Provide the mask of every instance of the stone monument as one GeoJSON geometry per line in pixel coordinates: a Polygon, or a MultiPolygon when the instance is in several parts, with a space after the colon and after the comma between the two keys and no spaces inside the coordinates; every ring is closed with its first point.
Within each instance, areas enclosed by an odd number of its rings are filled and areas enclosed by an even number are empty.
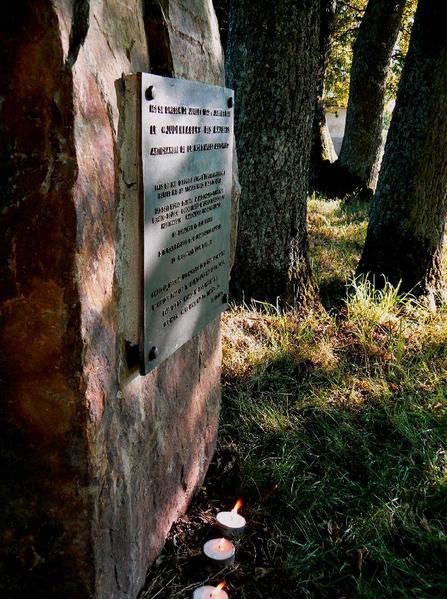
{"type": "MultiPolygon", "coordinates": [[[[30,0],[10,5],[0,24],[2,78],[0,83],[1,171],[0,259],[1,371],[0,455],[3,478],[1,487],[0,586],[2,597],[45,594],[53,599],[60,597],[119,599],[136,597],[144,582],[147,568],[160,551],[172,522],[182,513],[204,476],[214,450],[219,412],[221,351],[219,317],[210,318],[191,338],[152,368],[138,360],[140,337],[138,246],[138,166],[131,144],[135,144],[136,122],[129,119],[132,94],[127,75],[143,71],[223,87],[223,60],[217,24],[211,0],[153,0],[122,2],[115,0],[30,0]]],[[[231,231],[234,238],[238,183],[233,178],[231,231]]],[[[220,190],[217,173],[209,190],[220,190]]]]}

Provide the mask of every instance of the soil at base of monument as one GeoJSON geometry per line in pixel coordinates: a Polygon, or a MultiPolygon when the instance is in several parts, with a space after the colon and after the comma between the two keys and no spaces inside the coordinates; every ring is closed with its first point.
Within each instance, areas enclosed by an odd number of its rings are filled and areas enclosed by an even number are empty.
{"type": "Polygon", "coordinates": [[[216,585],[224,580],[229,596],[233,599],[284,597],[294,590],[293,582],[284,568],[285,559],[284,550],[274,542],[269,534],[273,523],[276,499],[276,485],[272,484],[261,490],[256,498],[242,497],[243,505],[241,512],[247,520],[247,525],[241,538],[233,541],[236,547],[236,557],[234,565],[220,570],[212,566],[202,552],[203,545],[208,539],[221,536],[214,526],[217,511],[231,510],[240,495],[241,482],[239,474],[238,458],[235,446],[227,445],[218,449],[208,472],[204,485],[200,488],[187,513],[176,521],[172,527],[162,553],[148,572],[146,586],[138,599],[184,599],[192,597],[194,589],[204,584],[216,585]]]}

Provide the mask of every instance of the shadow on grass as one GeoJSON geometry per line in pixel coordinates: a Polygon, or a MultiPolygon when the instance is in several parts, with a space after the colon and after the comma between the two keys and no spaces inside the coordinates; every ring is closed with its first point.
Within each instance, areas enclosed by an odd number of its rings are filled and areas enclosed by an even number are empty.
{"type": "MultiPolygon", "coordinates": [[[[253,509],[269,512],[268,532],[259,543],[279,547],[276,565],[298,597],[446,597],[447,581],[445,562],[447,555],[447,460],[443,449],[447,435],[445,381],[440,381],[425,393],[412,390],[407,382],[402,386],[382,380],[383,394],[370,392],[371,381],[362,380],[357,366],[358,388],[348,386],[351,365],[342,362],[335,373],[296,364],[294,356],[286,353],[255,367],[244,381],[231,381],[225,390],[225,438],[238,444],[242,477],[242,493],[249,497],[253,509]],[[342,379],[347,388],[340,389],[342,379]]],[[[439,348],[423,347],[420,356],[437,353],[439,348]]],[[[241,597],[257,597],[248,585],[241,597]]],[[[273,585],[269,592],[278,596],[287,596],[273,585]]]]}
{"type": "MultiPolygon", "coordinates": [[[[340,360],[336,369],[319,367],[291,352],[283,351],[257,363],[247,373],[225,377],[220,445],[206,480],[188,515],[175,524],[161,559],[153,568],[154,587],[144,597],[183,597],[206,579],[215,584],[225,578],[231,598],[284,597],[439,597],[447,596],[447,458],[444,452],[447,429],[445,382],[441,377],[425,392],[410,385],[407,379],[396,382],[396,374],[385,368],[374,379],[361,372],[361,361],[340,360]],[[249,522],[245,536],[237,544],[236,565],[217,574],[201,557],[200,548],[208,536],[218,536],[212,525],[217,510],[230,509],[238,496],[244,499],[243,513],[249,522]]],[[[412,356],[413,378],[428,356],[439,356],[443,344],[437,343],[432,347],[428,344],[412,356]]]]}

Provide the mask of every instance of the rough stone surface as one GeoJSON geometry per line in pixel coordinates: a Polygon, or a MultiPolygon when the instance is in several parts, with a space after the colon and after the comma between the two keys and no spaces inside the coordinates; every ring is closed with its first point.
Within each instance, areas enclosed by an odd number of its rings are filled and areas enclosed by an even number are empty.
{"type": "Polygon", "coordinates": [[[70,596],[86,597],[92,588],[90,522],[92,505],[88,490],[88,453],[81,385],[82,341],[79,334],[80,312],[79,294],[74,275],[74,260],[76,244],[76,214],[73,199],[73,188],[76,177],[73,122],[72,75],[66,65],[56,12],[46,2],[39,0],[32,3],[17,3],[8,7],[8,14],[1,17],[2,75],[0,84],[1,128],[0,187],[1,271],[0,278],[1,326],[0,331],[1,363],[0,448],[1,470],[0,596],[19,597],[36,594],[35,589],[45,587],[49,597],[62,596],[59,573],[64,570],[64,588],[70,596]]]}
{"type": "Polygon", "coordinates": [[[160,550],[173,520],[183,511],[205,473],[214,448],[220,400],[220,325],[216,320],[146,378],[129,361],[129,346],[136,342],[137,276],[131,247],[138,232],[135,219],[134,184],[123,105],[127,89],[122,76],[165,62],[171,75],[223,85],[223,58],[211,0],[124,2],[116,0],[37,0],[19,3],[0,22],[3,76],[0,83],[1,171],[1,266],[1,423],[0,454],[4,476],[1,487],[2,514],[0,587],[2,596],[98,597],[106,599],[135,597],[143,584],[147,568],[160,550]]]}

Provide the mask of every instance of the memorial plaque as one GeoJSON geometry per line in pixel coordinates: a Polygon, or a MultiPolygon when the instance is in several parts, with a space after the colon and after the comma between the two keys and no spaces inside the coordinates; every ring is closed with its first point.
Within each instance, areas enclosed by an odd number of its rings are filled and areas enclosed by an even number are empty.
{"type": "Polygon", "coordinates": [[[143,313],[140,345],[142,373],[147,373],[175,351],[227,307],[229,277],[231,190],[232,181],[233,91],[225,88],[183,80],[166,78],[149,74],[141,74],[141,140],[143,207],[143,313]]]}

